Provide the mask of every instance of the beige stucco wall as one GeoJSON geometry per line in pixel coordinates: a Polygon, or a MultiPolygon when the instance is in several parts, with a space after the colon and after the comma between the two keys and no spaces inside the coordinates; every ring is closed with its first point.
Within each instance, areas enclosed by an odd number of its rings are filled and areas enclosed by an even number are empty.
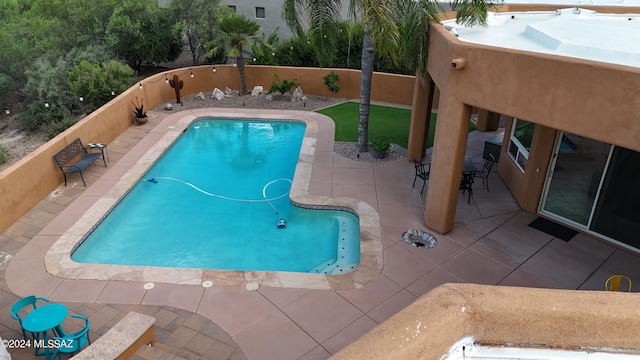
{"type": "MultiPolygon", "coordinates": [[[[216,65],[213,72],[214,66],[202,66],[172,70],[146,78],[115,98],[27,156],[0,173],[0,232],[5,230],[25,213],[63,182],[63,177],[52,158],[54,154],[76,138],[81,138],[84,143],[99,142],[108,144],[133,123],[133,109],[130,100],[137,98],[143,100],[146,108],[150,109],[175,98],[175,90],[165,83],[165,79],[177,74],[184,83],[181,95],[194,94],[202,91],[209,97],[214,87],[237,89],[241,88],[237,68],[230,65],[216,65]]],[[[295,80],[300,83],[304,93],[323,96],[336,96],[350,98],[359,98],[360,84],[360,72],[356,70],[281,67],[273,66],[247,66],[246,73],[249,90],[255,85],[261,85],[268,90],[277,71],[280,79],[295,80]],[[340,75],[339,85],[341,90],[336,95],[327,90],[322,77],[334,70],[340,75]]],[[[371,100],[408,105],[412,103],[414,77],[410,76],[374,73],[371,100]]]]}
{"type": "Polygon", "coordinates": [[[466,284],[444,284],[424,295],[410,305],[331,357],[335,360],[374,359],[441,359],[449,350],[452,345],[467,336],[472,336],[476,343],[500,346],[553,348],[573,350],[578,349],[640,349],[640,339],[637,335],[637,330],[640,325],[640,295],[636,293],[594,291],[575,291],[466,284]]]}
{"type": "MultiPolygon", "coordinates": [[[[460,151],[468,139],[456,131],[462,131],[469,118],[463,108],[467,106],[530,121],[537,124],[528,164],[524,175],[512,161],[500,161],[498,168],[499,173],[523,209],[536,213],[557,129],[640,152],[640,128],[637,124],[640,119],[640,68],[609,64],[572,58],[479,45],[461,41],[440,25],[432,24],[428,65],[428,72],[442,95],[438,107],[438,121],[431,168],[434,173],[447,175],[448,180],[459,177],[464,156],[460,151]],[[452,69],[453,59],[465,59],[464,68],[452,69]]],[[[439,213],[425,211],[425,225],[438,232],[445,233],[452,229],[458,192],[456,181],[440,181],[433,176],[426,195],[427,203],[434,201],[439,205],[439,213]]],[[[628,12],[639,13],[639,8],[597,7],[596,11],[621,13],[628,12]]],[[[411,133],[409,156],[413,157],[419,146],[421,134],[411,133]]],[[[507,6],[504,10],[527,10],[561,8],[558,6],[507,6]]],[[[414,100],[414,111],[422,109],[415,104],[426,99],[418,98],[414,100]]],[[[425,118],[422,114],[414,113],[411,121],[425,118]]],[[[411,128],[421,128],[413,123],[411,128]]]]}

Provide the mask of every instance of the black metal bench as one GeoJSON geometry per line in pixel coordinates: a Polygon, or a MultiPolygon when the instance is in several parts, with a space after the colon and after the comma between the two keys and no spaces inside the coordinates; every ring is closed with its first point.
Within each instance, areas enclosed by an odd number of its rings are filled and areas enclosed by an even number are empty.
{"type": "Polygon", "coordinates": [[[67,174],[79,172],[84,185],[86,185],[82,172],[84,170],[96,160],[101,157],[102,157],[105,167],[108,166],[102,152],[89,152],[78,137],[53,156],[53,158],[64,175],[65,187],[67,184],[67,174]]]}

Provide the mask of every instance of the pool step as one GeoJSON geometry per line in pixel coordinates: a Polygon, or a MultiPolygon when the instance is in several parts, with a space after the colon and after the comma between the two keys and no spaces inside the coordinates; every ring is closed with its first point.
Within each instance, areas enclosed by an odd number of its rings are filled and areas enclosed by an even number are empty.
{"type": "Polygon", "coordinates": [[[345,216],[334,216],[338,222],[338,239],[337,258],[333,258],[323,262],[310,271],[310,273],[327,274],[336,274],[347,273],[356,268],[359,263],[360,255],[359,226],[355,225],[353,221],[345,216]],[[357,238],[357,242],[352,240],[357,238]]]}

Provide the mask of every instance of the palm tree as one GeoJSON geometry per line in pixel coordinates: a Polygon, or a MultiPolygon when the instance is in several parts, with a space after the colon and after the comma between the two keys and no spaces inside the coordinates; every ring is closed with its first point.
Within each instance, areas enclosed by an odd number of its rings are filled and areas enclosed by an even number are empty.
{"type": "Polygon", "coordinates": [[[207,54],[209,56],[216,53],[221,46],[229,47],[227,55],[234,58],[237,66],[240,78],[242,90],[242,94],[246,94],[247,90],[245,70],[244,47],[250,45],[251,41],[260,42],[261,40],[257,35],[260,29],[260,25],[256,22],[247,18],[244,14],[235,13],[231,13],[219,20],[218,27],[218,31],[222,38],[222,44],[218,43],[208,44],[209,50],[207,54]]]}
{"type": "Polygon", "coordinates": [[[335,21],[341,17],[340,12],[342,4],[342,0],[284,0],[282,17],[286,24],[295,35],[300,38],[304,38],[308,36],[308,40],[313,46],[320,67],[327,66],[335,55],[335,36],[331,36],[340,30],[339,24],[335,21]],[[308,30],[303,28],[303,23],[308,24],[308,30]]]}
{"type": "MultiPolygon", "coordinates": [[[[437,0],[351,0],[350,11],[353,15],[357,12],[365,27],[363,43],[361,71],[360,113],[358,131],[357,152],[368,152],[368,124],[373,66],[376,50],[385,52],[394,61],[415,67],[418,76],[424,79],[428,76],[426,67],[428,54],[429,34],[430,21],[439,22],[438,14],[443,10],[437,0]]],[[[311,29],[322,25],[326,18],[327,9],[319,7],[334,7],[338,12],[342,3],[338,0],[285,0],[283,8],[283,17],[294,33],[298,33],[301,28],[299,19],[306,18],[311,29]]],[[[475,24],[485,25],[487,10],[494,4],[489,0],[454,0],[451,4],[453,10],[457,10],[457,21],[468,25],[475,24]]]]}

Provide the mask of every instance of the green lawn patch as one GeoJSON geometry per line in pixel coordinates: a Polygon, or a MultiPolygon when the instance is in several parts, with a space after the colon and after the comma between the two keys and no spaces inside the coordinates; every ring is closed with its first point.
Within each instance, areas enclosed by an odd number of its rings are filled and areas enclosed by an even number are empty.
{"type": "MultiPolygon", "coordinates": [[[[376,138],[389,139],[394,143],[406,149],[408,145],[408,137],[411,114],[411,110],[399,108],[375,105],[371,105],[369,120],[369,138],[376,138]]],[[[317,111],[332,118],[335,124],[335,136],[333,140],[343,142],[357,142],[357,137],[359,114],[359,103],[353,102],[347,102],[342,104],[337,105],[317,111]]],[[[430,123],[429,136],[427,143],[427,147],[431,147],[433,144],[437,114],[433,112],[430,123]]],[[[475,125],[470,122],[469,131],[475,130],[475,125]]]]}

